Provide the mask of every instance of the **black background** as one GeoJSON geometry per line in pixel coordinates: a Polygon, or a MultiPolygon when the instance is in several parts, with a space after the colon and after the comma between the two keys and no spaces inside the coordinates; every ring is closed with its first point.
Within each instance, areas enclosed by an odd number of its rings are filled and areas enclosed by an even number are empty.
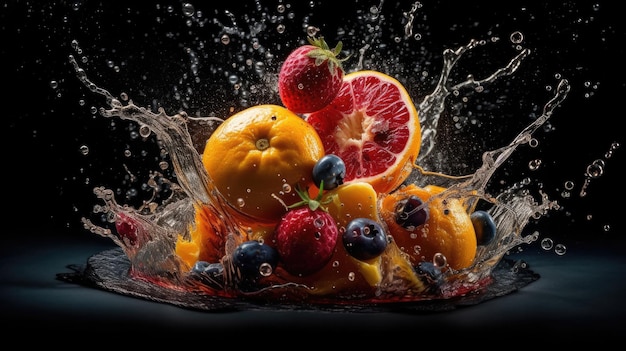
{"type": "MultiPolygon", "coordinates": [[[[228,24],[224,9],[239,17],[239,27],[247,31],[244,14],[257,12],[253,1],[234,5],[194,5],[203,17],[184,17],[181,2],[168,1],[147,5],[137,3],[88,1],[35,5],[29,2],[11,2],[2,9],[3,56],[5,73],[4,114],[8,127],[3,139],[6,206],[12,219],[6,224],[20,229],[25,224],[81,236],[80,218],[90,211],[95,199],[90,191],[95,185],[120,185],[125,174],[119,154],[127,146],[154,154],[152,142],[130,141],[127,122],[106,120],[90,113],[88,108],[104,106],[104,101],[80,84],[69,62],[68,55],[87,58],[83,66],[90,79],[116,96],[125,91],[141,106],[163,107],[169,115],[182,110],[192,115],[229,115],[228,107],[241,108],[223,73],[213,74],[209,70],[237,62],[231,50],[217,40],[224,30],[210,20],[215,17],[228,24]],[[194,50],[200,59],[197,84],[192,78],[188,49],[194,50]],[[175,90],[189,86],[192,90],[180,99],[175,99],[175,90]],[[91,152],[87,158],[79,153],[80,145],[89,145],[91,152]],[[70,45],[75,39],[83,51],[81,56],[70,45]]],[[[575,182],[571,197],[559,199],[564,209],[551,215],[557,219],[541,222],[544,227],[555,224],[549,235],[574,237],[582,227],[603,237],[606,223],[617,230],[622,224],[616,220],[624,193],[619,174],[624,151],[618,148],[606,163],[605,174],[593,181],[585,198],[577,196],[587,167],[593,160],[603,158],[613,142],[623,143],[620,102],[623,95],[624,30],[609,2],[562,2],[501,4],[429,2],[416,12],[414,32],[422,34],[420,56],[399,56],[406,68],[415,60],[416,71],[394,70],[394,61],[383,53],[373,59],[372,68],[386,70],[403,81],[416,99],[431,92],[438,78],[444,49],[465,45],[471,38],[488,39],[495,35],[505,42],[515,29],[525,34],[524,45],[533,51],[517,74],[502,83],[501,98],[477,111],[470,103],[460,115],[486,113],[481,130],[466,126],[463,134],[455,133],[450,121],[439,134],[458,144],[454,149],[465,166],[456,173],[470,172],[478,166],[481,152],[507,144],[537,114],[553,94],[544,87],[555,87],[557,73],[571,81],[572,91],[550,122],[551,132],[541,130],[535,134],[541,145],[535,150],[520,150],[504,168],[503,175],[518,181],[525,175],[540,180],[550,196],[558,199],[567,179],[575,182]],[[526,165],[531,158],[543,159],[542,170],[530,174],[526,165]],[[472,150],[470,134],[485,144],[472,150]],[[429,78],[419,78],[420,69],[429,72],[429,78]]],[[[324,0],[312,9],[300,3],[290,4],[296,18],[283,20],[288,30],[282,35],[267,29],[260,42],[278,41],[286,44],[270,46],[275,56],[273,70],[304,34],[299,22],[307,13],[310,23],[319,27],[330,43],[342,39],[345,48],[362,47],[361,35],[335,35],[337,28],[348,28],[376,2],[356,1],[354,16],[342,12],[324,0]]],[[[485,58],[463,58],[458,76],[470,71],[479,78],[511,59],[516,52],[498,47],[484,50],[485,58]]],[[[411,2],[384,2],[382,14],[386,15],[380,40],[393,49],[391,37],[402,35],[403,12],[409,11],[411,2]]],[[[135,155],[131,160],[143,176],[156,161],[135,155]]],[[[275,94],[267,93],[251,98],[251,102],[280,103],[275,94]]],[[[279,2],[260,2],[271,14],[279,2]]],[[[233,46],[248,40],[232,35],[233,46]]],[[[489,94],[479,101],[490,101],[489,94]]]]}
{"type": "MultiPolygon", "coordinates": [[[[88,58],[83,65],[91,80],[116,95],[126,91],[140,106],[162,107],[170,114],[183,110],[192,115],[228,115],[228,107],[241,108],[223,72],[211,73],[212,67],[222,67],[238,60],[229,48],[218,42],[223,28],[209,20],[215,17],[228,24],[225,9],[236,15],[241,28],[248,29],[244,14],[256,11],[253,0],[235,4],[193,3],[203,17],[188,18],[182,14],[182,1],[163,1],[150,4],[132,1],[83,1],[40,3],[13,0],[0,7],[0,32],[4,90],[2,106],[5,126],[2,140],[4,236],[35,243],[38,237],[70,237],[88,241],[101,240],[83,228],[79,218],[89,213],[96,200],[91,190],[96,185],[123,186],[125,173],[119,161],[126,145],[155,154],[151,141],[130,141],[128,123],[108,120],[89,113],[90,106],[104,106],[104,101],[80,84],[68,60],[69,55],[88,58]],[[190,48],[200,56],[199,82],[195,82],[190,67],[190,48]],[[178,100],[173,87],[191,87],[178,100]],[[90,154],[85,158],[78,149],[89,144],[90,154]],[[75,39],[83,51],[80,56],[71,46],[75,39]]],[[[455,133],[450,121],[440,138],[457,143],[462,160],[461,172],[476,168],[482,146],[493,148],[506,144],[541,111],[553,94],[544,87],[554,87],[558,73],[569,80],[573,89],[550,121],[551,131],[541,130],[535,135],[541,144],[535,151],[523,147],[503,170],[500,179],[529,177],[540,180],[544,190],[563,204],[562,208],[532,227],[562,243],[575,247],[591,241],[612,247],[626,235],[621,217],[624,197],[623,174],[624,157],[623,98],[626,88],[624,69],[626,36],[616,2],[603,1],[587,2],[550,1],[546,2],[423,2],[415,21],[415,31],[422,34],[420,57],[399,57],[403,69],[395,67],[393,37],[402,34],[403,11],[409,11],[412,1],[384,1],[385,28],[379,41],[388,44],[390,56],[381,49],[373,64],[404,81],[413,97],[430,93],[438,78],[444,49],[465,45],[470,39],[497,36],[506,42],[513,31],[521,30],[532,53],[518,73],[503,81],[496,95],[507,98],[475,111],[470,104],[461,114],[488,115],[482,128],[464,127],[473,137],[455,133]],[[622,144],[606,162],[605,174],[592,181],[586,197],[577,196],[587,167],[594,159],[603,159],[614,142],[622,144]],[[566,180],[573,180],[576,186],[570,198],[560,198],[566,180]],[[535,157],[544,160],[538,172],[528,171],[527,162],[535,157]],[[408,68],[413,64],[431,75],[423,78],[408,68]]],[[[336,35],[337,28],[354,27],[354,22],[378,1],[353,1],[348,12],[334,1],[321,1],[312,9],[304,2],[288,1],[297,18],[283,20],[288,29],[283,35],[267,30],[259,37],[267,43],[280,40],[286,45],[270,45],[275,55],[274,68],[293,47],[294,39],[306,36],[300,24],[303,14],[333,42],[342,39],[346,48],[361,48],[364,33],[336,35]]],[[[507,62],[514,55],[514,50],[493,49],[461,68],[460,72],[489,72],[507,62]]],[[[143,175],[161,159],[136,156],[126,162],[143,175]]],[[[266,92],[250,99],[279,104],[276,96],[266,92]]],[[[264,9],[273,13],[280,1],[258,1],[264,9]]],[[[231,36],[237,46],[250,38],[231,36]]]]}

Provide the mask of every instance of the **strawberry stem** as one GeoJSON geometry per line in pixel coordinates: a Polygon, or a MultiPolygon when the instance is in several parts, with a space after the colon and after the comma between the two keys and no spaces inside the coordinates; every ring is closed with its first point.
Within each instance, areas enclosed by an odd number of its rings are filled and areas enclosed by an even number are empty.
{"type": "Polygon", "coordinates": [[[318,66],[328,61],[328,67],[332,75],[337,74],[336,70],[338,69],[342,72],[344,72],[342,63],[349,58],[349,56],[342,59],[338,58],[338,56],[342,49],[342,41],[338,42],[335,48],[331,49],[322,35],[318,39],[314,36],[308,36],[307,39],[310,44],[317,48],[312,50],[308,53],[308,56],[315,60],[315,64],[318,66]]]}
{"type": "Polygon", "coordinates": [[[308,205],[311,210],[314,211],[318,209],[323,210],[321,211],[328,212],[327,208],[321,205],[329,203],[333,199],[328,199],[322,202],[321,200],[323,196],[323,185],[324,187],[323,180],[320,182],[320,186],[318,194],[315,199],[311,199],[308,193],[308,188],[303,191],[297,185],[296,191],[302,200],[287,207],[290,209],[304,205],[308,205]]]}

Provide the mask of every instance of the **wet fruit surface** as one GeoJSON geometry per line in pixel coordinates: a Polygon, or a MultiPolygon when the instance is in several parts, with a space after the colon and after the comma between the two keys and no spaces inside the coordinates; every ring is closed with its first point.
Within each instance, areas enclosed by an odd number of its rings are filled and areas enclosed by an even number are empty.
{"type": "Polygon", "coordinates": [[[437,186],[430,185],[422,188],[414,184],[411,184],[381,198],[381,215],[387,226],[390,234],[402,251],[409,255],[411,261],[414,266],[424,261],[431,262],[436,261],[440,265],[445,263],[454,269],[466,268],[472,264],[477,250],[477,240],[472,222],[462,199],[451,197],[439,196],[447,189],[437,186]],[[420,198],[429,215],[423,224],[414,226],[404,226],[398,223],[398,217],[404,218],[406,213],[399,209],[398,204],[405,202],[413,196],[420,198]]]}
{"type": "Polygon", "coordinates": [[[379,72],[366,70],[350,73],[345,76],[343,85],[336,98],[324,109],[307,115],[306,119],[316,130],[321,137],[326,153],[336,155],[343,159],[346,166],[346,175],[345,182],[358,181],[366,181],[373,185],[377,192],[385,193],[394,189],[404,181],[413,169],[413,165],[419,153],[421,140],[421,130],[417,111],[410,97],[401,83],[394,78],[379,72]]]}
{"type": "Polygon", "coordinates": [[[299,116],[283,107],[275,105],[258,105],[246,109],[226,119],[208,139],[201,159],[210,177],[220,192],[235,209],[251,217],[266,221],[277,221],[286,211],[284,207],[300,200],[294,189],[299,185],[303,188],[313,185],[312,170],[316,162],[325,154],[323,145],[316,131],[299,116]]]}

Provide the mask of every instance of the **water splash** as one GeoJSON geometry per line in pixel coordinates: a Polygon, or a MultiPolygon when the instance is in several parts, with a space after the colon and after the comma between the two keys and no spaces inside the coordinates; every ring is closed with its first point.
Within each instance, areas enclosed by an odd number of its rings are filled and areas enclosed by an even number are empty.
{"type": "MultiPolygon", "coordinates": [[[[147,215],[115,201],[112,190],[101,187],[94,189],[95,195],[105,203],[97,211],[104,213],[111,223],[127,218],[133,227],[130,232],[116,231],[97,225],[87,218],[82,219],[86,228],[96,234],[110,238],[124,250],[130,261],[135,276],[175,287],[188,286],[188,273],[174,253],[174,247],[177,236],[188,237],[197,206],[206,206],[214,216],[213,224],[219,226],[217,232],[222,235],[221,241],[225,243],[224,253],[230,252],[242,240],[241,229],[229,215],[229,206],[215,189],[202,164],[201,159],[189,132],[190,118],[183,112],[170,116],[161,109],[156,113],[136,105],[128,98],[119,99],[91,81],[74,57],[70,56],[70,60],[80,81],[93,92],[103,96],[109,108],[100,108],[100,115],[107,118],[115,117],[140,123],[145,135],[147,131],[154,133],[164,146],[171,160],[179,183],[171,184],[172,194],[162,205],[151,209],[147,215]]],[[[494,197],[484,192],[494,172],[504,164],[517,147],[530,141],[533,133],[549,119],[555,109],[565,98],[569,90],[569,83],[562,79],[554,97],[545,105],[543,114],[527,127],[507,146],[484,153],[482,166],[474,173],[451,185],[441,196],[465,198],[472,193],[475,201],[468,204],[473,208],[480,199],[494,204],[490,211],[496,222],[498,230],[497,240],[486,246],[480,247],[474,265],[462,271],[448,273],[448,291],[458,291],[459,285],[475,284],[489,277],[493,268],[507,251],[514,247],[537,240],[537,235],[522,236],[522,231],[530,218],[535,218],[558,205],[543,195],[537,204],[529,195],[521,196],[513,188],[494,197]]],[[[482,42],[473,40],[465,46],[444,52],[444,65],[439,83],[432,93],[424,98],[419,105],[426,149],[419,161],[427,163],[427,158],[435,148],[434,143],[438,122],[445,105],[446,98],[453,92],[469,87],[476,88],[494,82],[500,77],[514,73],[524,58],[531,52],[524,49],[506,65],[482,80],[477,80],[472,76],[457,85],[449,85],[449,76],[456,62],[469,50],[476,48],[482,42]]],[[[413,177],[425,174],[422,169],[418,170],[413,177]]],[[[226,281],[220,287],[230,286],[230,282],[226,281]]],[[[208,117],[195,120],[210,120],[215,118],[208,117]]],[[[155,177],[162,176],[156,172],[155,177]]]]}

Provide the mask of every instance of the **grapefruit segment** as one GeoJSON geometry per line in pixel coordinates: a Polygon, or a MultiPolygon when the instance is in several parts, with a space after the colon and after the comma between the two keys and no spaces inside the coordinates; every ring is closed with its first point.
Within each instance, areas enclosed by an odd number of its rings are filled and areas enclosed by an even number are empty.
{"type": "Polygon", "coordinates": [[[378,193],[387,193],[398,187],[411,173],[421,145],[421,129],[417,110],[404,86],[394,78],[377,71],[364,70],[351,73],[344,76],[343,84],[336,98],[322,110],[306,115],[306,119],[315,129],[322,140],[326,154],[334,154],[342,158],[346,166],[345,183],[361,181],[370,183],[378,193]]]}

